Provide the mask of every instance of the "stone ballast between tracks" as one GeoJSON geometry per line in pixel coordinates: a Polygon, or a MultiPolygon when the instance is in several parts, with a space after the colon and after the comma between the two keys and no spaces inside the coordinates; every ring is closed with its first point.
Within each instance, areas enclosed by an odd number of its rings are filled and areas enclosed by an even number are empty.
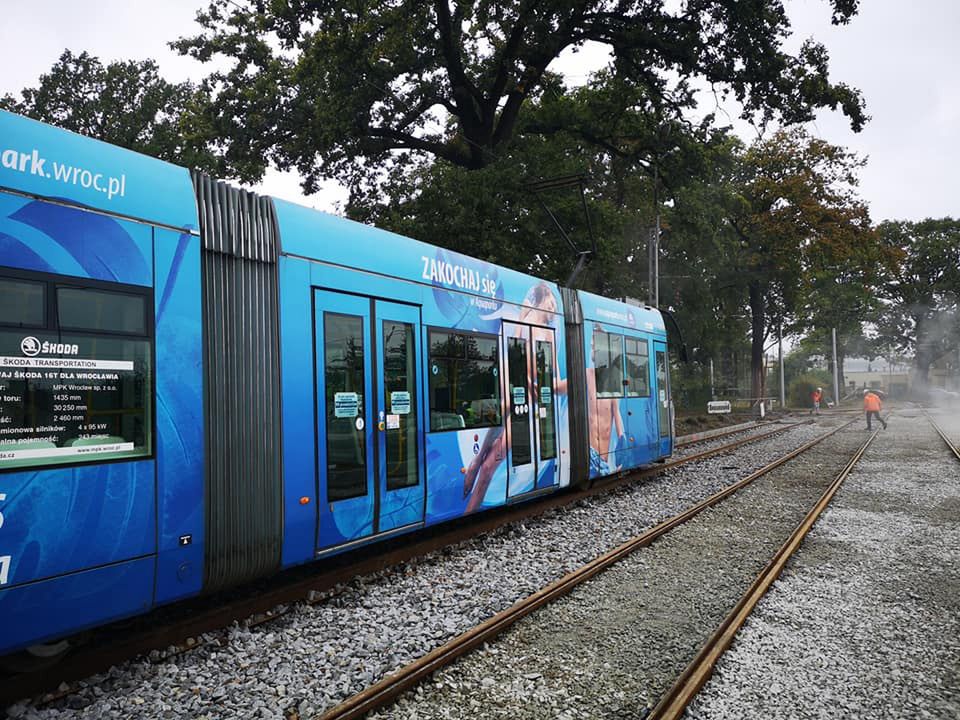
{"type": "MultiPolygon", "coordinates": [[[[898,719],[907,718],[954,720],[960,717],[960,466],[923,416],[898,416],[853,472],[774,587],[761,601],[685,716],[697,720],[734,720],[767,717],[794,720],[818,718],[898,719]]],[[[937,418],[952,439],[960,439],[960,421],[951,425],[937,418]]]]}
{"type": "Polygon", "coordinates": [[[373,714],[370,720],[465,718],[479,717],[512,720],[619,718],[643,718],[744,593],[750,583],[865,439],[863,432],[841,432],[780,467],[574,590],[571,594],[527,618],[486,648],[447,668],[382,712],[373,714]]]}
{"type": "Polygon", "coordinates": [[[155,656],[121,664],[55,706],[36,707],[24,702],[8,709],[14,717],[43,718],[181,717],[226,718],[282,718],[292,712],[309,718],[487,618],[657,522],[680,511],[825,431],[823,427],[803,426],[757,445],[688,465],[655,478],[554,511],[525,524],[515,524],[380,573],[355,580],[329,593],[324,601],[315,605],[299,604],[282,619],[253,630],[238,626],[200,638],[201,648],[163,662],[155,656]]]}

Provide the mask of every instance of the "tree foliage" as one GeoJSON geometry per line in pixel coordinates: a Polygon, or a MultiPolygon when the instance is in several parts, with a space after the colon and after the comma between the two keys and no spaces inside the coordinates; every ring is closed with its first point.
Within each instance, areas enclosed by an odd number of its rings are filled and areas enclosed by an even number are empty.
{"type": "MultiPolygon", "coordinates": [[[[524,125],[524,107],[544,96],[551,64],[564,52],[594,41],[609,49],[612,61],[603,82],[649,99],[662,115],[676,116],[695,99],[691,81],[705,82],[740,101],[747,116],[765,121],[776,118],[788,124],[810,120],[819,107],[840,108],[857,131],[866,120],[860,92],[829,79],[827,54],[822,45],[807,40],[794,56],[783,48],[790,27],[783,0],[690,0],[677,9],[665,0],[565,0],[545,4],[531,0],[336,2],[325,0],[213,0],[197,17],[203,32],[174,43],[175,48],[200,60],[226,59],[230,67],[210,74],[207,86],[216,97],[213,127],[232,172],[249,182],[259,179],[270,161],[282,169],[297,168],[309,192],[323,179],[335,178],[355,189],[365,184],[379,187],[392,164],[411,153],[443,160],[455,167],[476,171],[495,163],[516,134],[575,131],[576,116],[557,115],[524,125]]],[[[836,24],[846,23],[857,11],[857,0],[828,0],[836,24]]],[[[610,140],[597,125],[582,137],[603,146],[610,140]]]]}
{"type": "Polygon", "coordinates": [[[614,118],[601,109],[622,105],[624,96],[612,97],[605,88],[565,89],[559,78],[553,77],[547,93],[524,108],[523,124],[540,124],[561,115],[576,119],[569,130],[548,135],[520,134],[503,147],[493,162],[475,171],[441,160],[413,159],[393,165],[379,188],[354,191],[346,211],[351,217],[446,247],[555,280],[566,281],[577,262],[578,252],[598,248],[577,286],[615,296],[646,297],[646,250],[653,219],[652,164],[657,155],[642,162],[626,159],[627,152],[640,145],[659,155],[658,176],[665,187],[680,188],[698,172],[711,131],[705,127],[673,123],[669,139],[658,136],[664,130],[642,111],[618,112],[614,118]],[[534,192],[538,182],[559,178],[581,178],[586,189],[583,199],[575,186],[534,192]],[[606,127],[614,139],[607,145],[595,144],[585,137],[584,128],[606,127]]]}
{"type": "Polygon", "coordinates": [[[66,49],[49,71],[41,76],[37,86],[23,89],[19,98],[7,94],[0,101],[0,107],[69,130],[178,164],[216,172],[223,168],[206,145],[206,132],[196,124],[205,114],[206,97],[191,83],[171,83],[161,78],[154,60],[112,62],[105,65],[97,58],[85,52],[76,54],[66,49]]]}
{"type": "Polygon", "coordinates": [[[871,303],[865,295],[875,283],[879,253],[866,206],[856,195],[857,172],[864,162],[843,148],[809,136],[803,129],[782,130],[738,153],[736,165],[727,182],[730,198],[725,217],[736,241],[726,246],[729,253],[723,265],[730,284],[743,292],[750,317],[752,356],[752,394],[758,398],[764,391],[763,352],[770,333],[783,327],[796,331],[832,322],[835,316],[860,313],[871,303]]]}
{"type": "Polygon", "coordinates": [[[885,302],[878,327],[882,344],[891,351],[913,353],[915,368],[921,381],[925,382],[932,364],[960,352],[960,220],[941,218],[918,222],[894,221],[880,223],[878,230],[884,246],[899,255],[899,261],[885,278],[879,289],[885,302]]]}

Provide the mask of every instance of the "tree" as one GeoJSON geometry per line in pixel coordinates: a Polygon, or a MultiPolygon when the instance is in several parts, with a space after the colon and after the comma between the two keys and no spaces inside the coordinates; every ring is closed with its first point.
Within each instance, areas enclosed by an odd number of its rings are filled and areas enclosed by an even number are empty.
{"type": "Polygon", "coordinates": [[[49,72],[41,76],[37,87],[22,89],[19,99],[9,94],[0,99],[0,107],[60,127],[168,161],[217,173],[224,167],[207,146],[199,124],[207,108],[207,98],[191,83],[173,84],[161,78],[155,60],[119,61],[103,65],[99,59],[84,52],[77,55],[66,49],[49,72]]]}
{"type": "Polygon", "coordinates": [[[549,134],[521,133],[502,147],[496,159],[481,169],[466,169],[442,159],[407,159],[392,166],[380,187],[354,191],[346,210],[352,218],[564,283],[578,261],[578,252],[598,247],[590,265],[578,279],[577,286],[614,296],[646,296],[646,246],[653,221],[651,161],[634,158],[642,147],[646,156],[660,148],[659,176],[666,193],[673,193],[698,173],[713,131],[704,126],[673,123],[667,140],[657,137],[663,131],[648,114],[636,109],[645,99],[626,93],[610,93],[609,87],[566,89],[558,76],[551,76],[543,96],[523,107],[521,126],[542,126],[560,115],[569,119],[568,130],[549,134]],[[540,181],[558,178],[582,178],[585,188],[583,200],[577,187],[534,191],[540,181]],[[600,128],[609,139],[603,146],[585,138],[588,128],[600,128]],[[575,247],[571,248],[543,206],[547,206],[575,247]]]}
{"type": "Polygon", "coordinates": [[[899,254],[900,262],[880,287],[885,304],[878,328],[883,344],[893,352],[913,352],[915,373],[921,385],[926,385],[931,364],[960,352],[960,220],[941,218],[916,222],[896,221],[884,222],[877,228],[883,243],[891,251],[899,254]]]}
{"type": "Polygon", "coordinates": [[[673,311],[685,337],[690,361],[675,377],[674,388],[686,389],[687,398],[703,403],[710,399],[709,367],[714,366],[714,391],[725,396],[741,388],[740,357],[749,356],[748,327],[743,310],[743,295],[738,276],[729,270],[729,263],[739,243],[726,217],[735,196],[729,183],[742,148],[740,141],[724,131],[714,131],[700,143],[698,162],[691,162],[689,178],[673,172],[658,177],[669,203],[661,209],[661,305],[673,311]]]}
{"type": "Polygon", "coordinates": [[[728,181],[734,197],[725,216],[739,242],[727,246],[731,253],[724,264],[731,283],[743,290],[750,313],[752,395],[759,398],[764,392],[763,351],[771,329],[794,322],[795,330],[804,327],[825,286],[843,289],[853,282],[869,288],[876,269],[873,259],[877,256],[868,210],[856,196],[857,173],[864,162],[845,149],[810,137],[804,130],[779,131],[769,139],[759,141],[739,154],[737,166],[728,181]]]}
{"type": "MultiPolygon", "coordinates": [[[[791,124],[811,120],[819,107],[840,108],[856,131],[867,121],[859,91],[829,79],[827,54],[822,45],[808,40],[794,56],[782,48],[790,28],[782,0],[697,0],[685,3],[679,12],[663,0],[566,0],[546,4],[527,0],[453,2],[448,0],[334,3],[327,0],[214,0],[197,17],[202,33],[176,41],[173,47],[204,62],[220,56],[233,64],[208,76],[207,87],[216,97],[213,130],[232,172],[247,181],[258,181],[270,161],[282,169],[297,167],[309,192],[323,179],[336,178],[356,191],[363,186],[381,186],[392,165],[415,155],[446,160],[452,166],[474,171],[491,165],[519,132],[547,135],[567,130],[575,119],[557,116],[542,124],[522,126],[523,107],[543,96],[551,63],[565,51],[594,41],[609,48],[612,60],[604,81],[650,98],[661,114],[675,118],[695,99],[691,80],[704,81],[742,102],[746,116],[791,124]]],[[[856,12],[857,0],[829,0],[835,24],[845,24],[856,12]]],[[[593,127],[588,139],[602,146],[608,139],[593,127]]]]}

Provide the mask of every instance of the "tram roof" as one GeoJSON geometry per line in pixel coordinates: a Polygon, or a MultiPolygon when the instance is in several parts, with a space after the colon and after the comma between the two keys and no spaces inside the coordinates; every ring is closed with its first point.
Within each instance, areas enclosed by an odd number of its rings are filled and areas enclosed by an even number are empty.
{"type": "Polygon", "coordinates": [[[645,306],[638,306],[600,296],[581,290],[578,294],[584,318],[606,325],[614,325],[619,327],[649,332],[666,333],[663,317],[658,310],[645,306]]]}
{"type": "Polygon", "coordinates": [[[274,198],[279,223],[281,248],[284,253],[364,271],[521,305],[530,305],[545,291],[553,296],[557,313],[563,310],[558,287],[555,283],[374,227],[274,198]]]}

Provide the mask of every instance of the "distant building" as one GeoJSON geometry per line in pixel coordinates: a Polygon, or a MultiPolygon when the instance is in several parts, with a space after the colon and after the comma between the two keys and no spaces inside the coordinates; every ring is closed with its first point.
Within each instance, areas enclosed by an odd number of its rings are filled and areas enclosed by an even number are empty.
{"type": "MultiPolygon", "coordinates": [[[[942,389],[955,392],[960,391],[960,357],[945,357],[941,357],[931,365],[928,375],[929,387],[942,389]]],[[[956,354],[960,356],[960,352],[956,354]]]]}
{"type": "Polygon", "coordinates": [[[911,365],[907,362],[889,362],[885,359],[868,360],[863,358],[846,358],[843,363],[844,377],[843,384],[846,391],[841,394],[848,395],[863,388],[878,389],[893,398],[906,398],[909,393],[911,382],[911,365]]]}

